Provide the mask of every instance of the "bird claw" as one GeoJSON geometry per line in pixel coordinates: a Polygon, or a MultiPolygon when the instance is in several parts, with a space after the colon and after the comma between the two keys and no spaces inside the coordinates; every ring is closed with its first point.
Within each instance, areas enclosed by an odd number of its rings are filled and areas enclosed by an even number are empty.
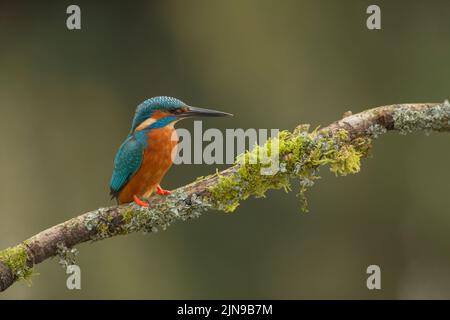
{"type": "Polygon", "coordinates": [[[147,208],[149,207],[149,203],[146,201],[144,201],[140,199],[135,195],[133,197],[134,202],[138,205],[138,206],[147,208]]]}
{"type": "Polygon", "coordinates": [[[159,184],[156,188],[156,192],[157,194],[165,196],[166,195],[170,195],[171,193],[171,191],[163,189],[162,189],[160,185],[159,184]]]}

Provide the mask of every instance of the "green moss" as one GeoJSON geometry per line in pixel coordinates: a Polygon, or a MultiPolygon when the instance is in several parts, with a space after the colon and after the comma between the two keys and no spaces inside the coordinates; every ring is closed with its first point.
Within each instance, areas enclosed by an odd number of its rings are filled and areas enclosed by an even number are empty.
{"type": "Polygon", "coordinates": [[[109,227],[107,221],[99,221],[96,228],[97,232],[97,237],[100,238],[106,238],[113,235],[118,234],[118,232],[114,232],[113,234],[109,227]]]}
{"type": "Polygon", "coordinates": [[[8,266],[17,279],[21,280],[29,280],[33,272],[31,268],[27,264],[28,259],[27,254],[27,250],[25,244],[20,244],[16,246],[8,248],[0,252],[0,259],[4,264],[8,266]]]}
{"type": "Polygon", "coordinates": [[[369,152],[371,143],[370,139],[357,139],[351,142],[347,131],[341,130],[331,137],[320,134],[317,129],[312,132],[308,132],[308,126],[300,126],[292,133],[285,131],[280,132],[277,138],[272,138],[263,146],[259,147],[238,157],[236,163],[238,168],[233,174],[219,177],[219,182],[210,189],[212,201],[215,207],[226,212],[232,212],[237,208],[241,200],[246,200],[249,196],[264,197],[268,189],[284,189],[287,193],[291,188],[291,181],[294,179],[299,181],[300,187],[299,196],[302,209],[306,211],[306,204],[305,191],[314,184],[314,180],[318,179],[318,168],[323,165],[329,165],[331,171],[339,175],[353,174],[359,172],[361,159],[369,152]],[[279,170],[271,175],[262,174],[262,169],[274,163],[264,164],[259,161],[261,148],[270,155],[271,145],[274,143],[278,144],[279,162],[279,170]],[[249,162],[250,159],[258,159],[257,163],[249,162]]]}
{"type": "Polygon", "coordinates": [[[131,222],[134,215],[133,212],[133,210],[127,210],[123,212],[121,212],[121,218],[125,224],[129,224],[131,222]]]}
{"type": "Polygon", "coordinates": [[[362,155],[359,151],[357,151],[353,145],[347,145],[349,146],[344,146],[337,151],[333,156],[330,161],[330,171],[344,176],[348,174],[352,174],[356,173],[360,171],[360,162],[362,155]]]}

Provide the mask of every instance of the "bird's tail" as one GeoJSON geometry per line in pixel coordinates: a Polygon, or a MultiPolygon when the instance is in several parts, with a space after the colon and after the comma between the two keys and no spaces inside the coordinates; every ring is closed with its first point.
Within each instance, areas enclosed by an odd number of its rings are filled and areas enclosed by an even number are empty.
{"type": "Polygon", "coordinates": [[[110,188],[110,192],[111,200],[115,198],[117,206],[118,205],[120,204],[119,201],[119,192],[115,191],[111,189],[110,188]]]}

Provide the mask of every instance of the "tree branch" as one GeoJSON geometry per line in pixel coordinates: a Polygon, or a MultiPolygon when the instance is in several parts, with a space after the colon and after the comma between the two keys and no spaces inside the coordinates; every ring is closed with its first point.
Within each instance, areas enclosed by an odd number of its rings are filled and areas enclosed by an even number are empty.
{"type": "Polygon", "coordinates": [[[315,180],[319,166],[329,165],[332,171],[342,175],[359,172],[359,160],[367,155],[371,140],[388,131],[395,130],[403,134],[415,131],[450,131],[450,106],[447,100],[443,103],[405,104],[384,106],[364,111],[354,115],[350,114],[322,129],[308,132],[308,126],[302,125],[296,128],[292,133],[282,132],[278,138],[271,140],[267,143],[279,143],[280,171],[273,175],[264,175],[260,174],[261,164],[249,164],[245,162],[252,153],[243,156],[232,166],[225,170],[209,176],[200,178],[188,185],[176,189],[170,196],[162,197],[155,195],[150,198],[151,208],[140,208],[133,204],[101,208],[81,215],[43,231],[13,247],[0,251],[0,291],[4,291],[19,279],[26,279],[31,275],[33,266],[51,257],[64,255],[62,248],[70,248],[81,243],[139,231],[154,232],[159,228],[164,229],[174,221],[195,218],[208,209],[216,209],[226,211],[233,211],[241,201],[251,196],[263,196],[266,190],[283,188],[289,190],[291,180],[297,178],[300,182],[300,194],[315,180]]]}

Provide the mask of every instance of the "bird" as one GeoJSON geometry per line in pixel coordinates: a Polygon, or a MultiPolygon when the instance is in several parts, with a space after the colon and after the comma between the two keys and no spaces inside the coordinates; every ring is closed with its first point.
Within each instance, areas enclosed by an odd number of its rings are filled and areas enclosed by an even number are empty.
{"type": "Polygon", "coordinates": [[[226,112],[190,106],[178,99],[166,96],[158,96],[146,100],[137,106],[129,134],[119,148],[114,159],[113,171],[110,183],[110,194],[112,199],[116,198],[119,205],[133,202],[142,207],[149,207],[150,205],[147,199],[155,192],[160,195],[169,195],[171,192],[162,188],[159,184],[173,163],[172,156],[178,141],[174,125],[180,120],[193,117],[215,117],[234,116],[226,112]]]}

